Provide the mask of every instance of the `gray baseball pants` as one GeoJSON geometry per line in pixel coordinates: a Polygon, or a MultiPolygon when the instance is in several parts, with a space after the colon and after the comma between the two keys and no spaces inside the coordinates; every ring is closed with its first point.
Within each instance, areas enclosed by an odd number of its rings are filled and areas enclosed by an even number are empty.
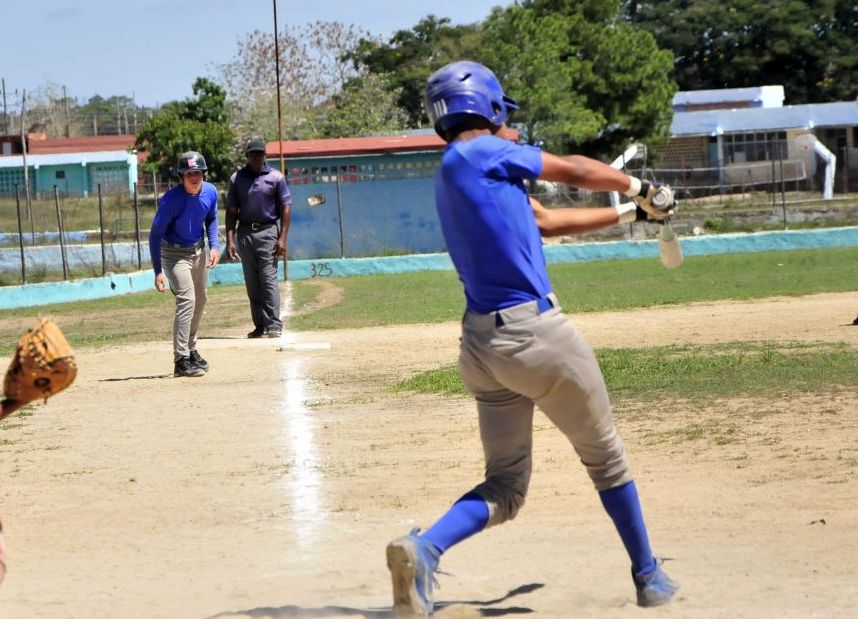
{"type": "Polygon", "coordinates": [[[161,247],[162,266],[175,298],[176,305],[173,329],[174,360],[188,356],[192,350],[196,350],[198,329],[207,301],[208,269],[206,268],[207,254],[204,244],[189,248],[178,248],[165,245],[161,247]]]}
{"type": "Polygon", "coordinates": [[[278,225],[271,225],[253,232],[248,224],[240,224],[237,231],[236,240],[237,250],[240,256],[253,323],[256,329],[264,329],[281,331],[283,324],[280,318],[280,294],[277,267],[277,258],[274,253],[278,236],[278,225]]]}
{"type": "Polygon", "coordinates": [[[490,516],[487,527],[515,517],[525,499],[532,470],[532,425],[534,404],[538,405],[553,424],[568,438],[598,491],[618,486],[632,480],[622,441],[616,431],[604,379],[593,351],[560,309],[556,296],[551,293],[552,308],[540,314],[535,301],[487,314],[466,313],[463,322],[459,367],[465,385],[476,398],[481,439],[485,456],[485,481],[473,489],[489,503],[490,516]]]}

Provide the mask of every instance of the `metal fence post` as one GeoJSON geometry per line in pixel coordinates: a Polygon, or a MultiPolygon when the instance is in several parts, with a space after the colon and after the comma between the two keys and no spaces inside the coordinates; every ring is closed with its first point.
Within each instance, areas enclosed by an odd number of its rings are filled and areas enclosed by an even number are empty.
{"type": "Polygon", "coordinates": [[[772,172],[771,176],[772,182],[772,208],[776,208],[776,196],[777,192],[776,175],[776,170],[775,161],[773,158],[771,161],[772,172]]]}
{"type": "Polygon", "coordinates": [[[133,201],[135,216],[135,235],[137,248],[138,266],[138,270],[142,270],[142,259],[140,235],[140,219],[139,212],[138,189],[138,184],[135,182],[133,186],[134,191],[133,196],[133,201]]]}
{"type": "Polygon", "coordinates": [[[58,187],[55,185],[53,186],[54,192],[56,213],[59,236],[61,255],[63,270],[63,276],[66,281],[69,279],[69,273],[68,262],[65,244],[64,233],[64,229],[61,209],[59,199],[59,194],[58,187]]]}
{"type": "Polygon", "coordinates": [[[99,224],[100,234],[100,239],[102,262],[102,275],[106,275],[106,258],[104,236],[103,207],[102,188],[100,183],[97,185],[98,197],[99,224]]]}
{"type": "Polygon", "coordinates": [[[787,214],[786,209],[785,186],[785,182],[783,164],[783,158],[780,159],[781,193],[782,200],[783,220],[784,230],[787,230],[787,214]]]}
{"type": "Polygon", "coordinates": [[[19,243],[21,263],[21,272],[22,284],[26,284],[26,272],[22,222],[21,209],[19,187],[16,183],[15,189],[17,220],[19,243]]]}
{"type": "Polygon", "coordinates": [[[154,171],[152,174],[153,190],[153,196],[154,208],[156,212],[158,208],[158,184],[157,175],[154,171]]]}
{"type": "Polygon", "coordinates": [[[345,258],[344,245],[344,238],[343,223],[341,201],[341,194],[339,172],[337,170],[336,179],[337,202],[338,216],[338,221],[339,225],[341,258],[345,258]]]}

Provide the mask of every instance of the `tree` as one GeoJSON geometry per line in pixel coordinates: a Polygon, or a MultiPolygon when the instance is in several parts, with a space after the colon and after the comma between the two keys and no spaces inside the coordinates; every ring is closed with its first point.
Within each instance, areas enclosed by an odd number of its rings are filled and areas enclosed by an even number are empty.
{"type": "Polygon", "coordinates": [[[225,90],[207,78],[197,78],[193,85],[193,97],[182,101],[169,102],[148,119],[137,134],[136,148],[149,152],[145,167],[164,176],[169,176],[174,172],[177,158],[183,151],[195,150],[202,153],[207,162],[209,179],[215,182],[223,182],[229,178],[237,163],[232,153],[235,140],[234,134],[229,125],[225,90]]]}
{"type": "Polygon", "coordinates": [[[408,125],[408,115],[397,104],[400,94],[399,90],[391,85],[384,75],[370,74],[364,77],[356,78],[346,83],[342,91],[331,99],[327,106],[328,109],[321,126],[321,134],[325,137],[338,137],[375,135],[400,131],[408,125]]]}
{"type": "Polygon", "coordinates": [[[672,115],[672,97],[677,87],[668,77],[672,64],[671,54],[658,48],[652,35],[621,20],[617,2],[595,1],[572,2],[568,1],[535,1],[494,9],[482,26],[482,42],[478,59],[494,70],[508,94],[520,102],[522,109],[513,113],[511,121],[520,124],[525,138],[531,143],[544,143],[549,149],[561,152],[575,151],[594,156],[614,156],[633,140],[652,144],[666,140],[672,115]]]}
{"type": "Polygon", "coordinates": [[[123,95],[104,98],[96,94],[84,104],[76,108],[75,113],[79,121],[83,135],[108,135],[129,134],[135,132],[134,121],[134,114],[144,109],[137,106],[131,98],[123,95]],[[131,113],[129,118],[129,109],[131,113]]]}
{"type": "Polygon", "coordinates": [[[809,2],[794,0],[726,0],[719,2],[704,0],[660,0],[648,2],[628,1],[624,5],[627,19],[653,33],[660,46],[671,50],[675,57],[673,74],[681,89],[690,90],[747,87],[774,84],[783,85],[789,101],[795,103],[852,100],[858,87],[858,76],[854,70],[858,57],[858,14],[853,0],[816,0],[809,2]]]}
{"type": "Polygon", "coordinates": [[[65,129],[66,119],[64,111],[64,102],[62,94],[62,87],[50,81],[34,90],[27,92],[26,105],[26,133],[44,133],[51,137],[59,137],[65,135],[65,129]]]}
{"type": "Polygon", "coordinates": [[[356,68],[363,66],[370,73],[383,76],[399,94],[397,100],[398,107],[406,111],[410,128],[425,126],[428,122],[423,105],[422,94],[427,78],[436,70],[449,62],[474,57],[479,44],[479,28],[478,24],[450,26],[450,19],[428,15],[410,30],[398,30],[386,44],[370,39],[362,39],[354,51],[346,55],[356,68]]]}
{"type": "Polygon", "coordinates": [[[853,100],[858,92],[858,77],[854,68],[858,62],[858,8],[853,0],[837,0],[833,1],[812,3],[823,5],[817,15],[816,26],[823,49],[822,60],[822,77],[818,82],[817,101],[834,101],[853,100]]]}
{"type": "MultiPolygon", "coordinates": [[[[346,26],[338,22],[317,21],[311,24],[285,25],[278,34],[279,61],[284,137],[290,139],[314,137],[319,131],[320,115],[324,110],[321,105],[339,92],[348,80],[360,75],[360,69],[343,58],[357,46],[359,40],[372,40],[370,34],[353,26],[346,26]]],[[[273,34],[256,30],[239,39],[237,55],[231,61],[218,67],[218,78],[226,90],[233,113],[234,126],[240,136],[259,135],[277,139],[275,44],[273,34]]]]}

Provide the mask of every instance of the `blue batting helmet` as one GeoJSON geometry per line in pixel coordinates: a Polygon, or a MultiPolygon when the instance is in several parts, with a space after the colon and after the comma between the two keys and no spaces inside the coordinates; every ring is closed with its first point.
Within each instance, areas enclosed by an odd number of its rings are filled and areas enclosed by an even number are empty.
{"type": "Polygon", "coordinates": [[[444,66],[429,77],[424,95],[424,101],[428,115],[437,133],[443,138],[447,130],[474,116],[485,119],[493,126],[497,128],[503,124],[507,117],[509,110],[518,109],[516,102],[504,93],[501,85],[493,72],[480,63],[469,61],[460,61],[444,66]]]}

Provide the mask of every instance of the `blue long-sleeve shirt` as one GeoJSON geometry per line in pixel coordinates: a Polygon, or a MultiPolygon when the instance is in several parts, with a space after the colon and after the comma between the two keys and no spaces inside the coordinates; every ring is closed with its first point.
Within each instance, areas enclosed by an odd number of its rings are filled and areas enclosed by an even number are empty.
{"type": "Polygon", "coordinates": [[[159,201],[159,208],[153,219],[149,237],[150,254],[153,268],[156,275],[162,272],[161,255],[161,240],[184,247],[191,247],[203,239],[204,227],[211,249],[218,249],[218,191],[212,183],[204,182],[198,195],[189,195],[180,184],[165,193],[159,201]]]}

